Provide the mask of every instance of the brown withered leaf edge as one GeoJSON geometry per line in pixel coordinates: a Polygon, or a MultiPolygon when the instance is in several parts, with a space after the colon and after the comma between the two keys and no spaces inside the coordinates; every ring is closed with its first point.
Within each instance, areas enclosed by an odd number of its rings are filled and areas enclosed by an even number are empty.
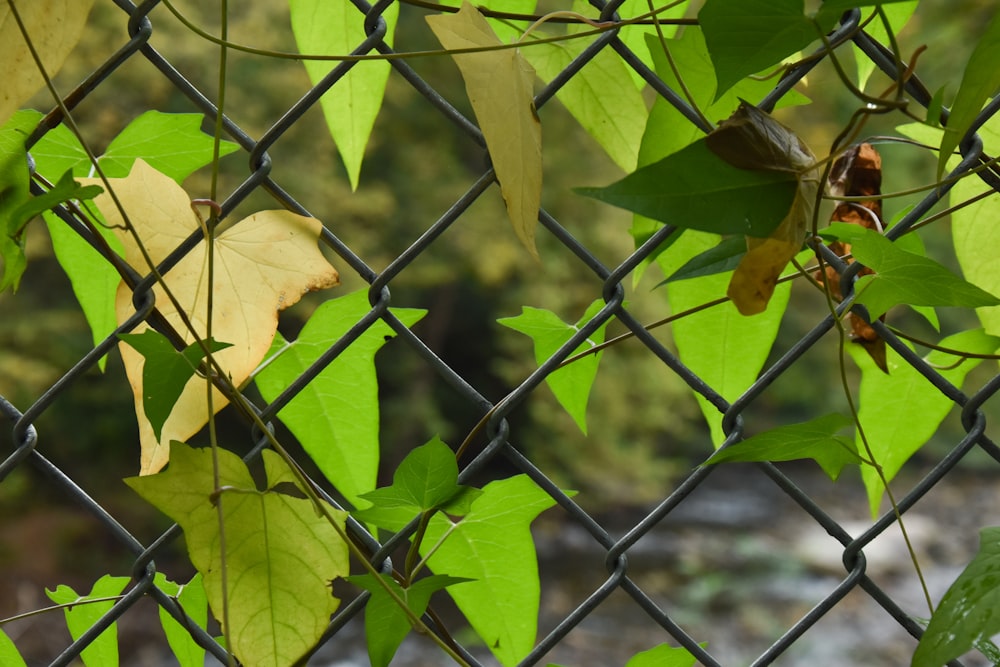
{"type": "MultiPolygon", "coordinates": [[[[839,202],[829,221],[857,224],[884,234],[881,201],[881,156],[871,144],[861,143],[850,148],[834,162],[829,178],[829,191],[835,196],[872,197],[866,200],[853,202],[839,202]]],[[[852,313],[848,313],[853,341],[863,346],[873,360],[882,371],[888,373],[885,341],[881,339],[871,325],[852,313]]],[[[840,288],[840,275],[832,266],[825,267],[827,283],[832,294],[838,301],[843,299],[840,288]]],[[[851,253],[850,244],[834,241],[827,246],[841,258],[851,253]]],[[[859,272],[859,276],[875,273],[867,267],[859,272]]],[[[814,277],[822,283],[822,275],[817,271],[814,277]]],[[[853,258],[846,258],[847,263],[853,263],[853,258]]],[[[880,319],[884,321],[885,314],[880,319]]]]}

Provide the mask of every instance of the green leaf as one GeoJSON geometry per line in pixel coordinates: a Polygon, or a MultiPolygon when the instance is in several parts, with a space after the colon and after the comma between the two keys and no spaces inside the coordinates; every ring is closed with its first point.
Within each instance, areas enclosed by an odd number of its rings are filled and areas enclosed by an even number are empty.
{"type": "Polygon", "coordinates": [[[705,35],[705,41],[715,67],[718,83],[717,98],[741,79],[775,65],[820,38],[816,24],[804,14],[803,0],[707,0],[697,17],[705,35]]]}
{"type": "MultiPolygon", "coordinates": [[[[551,311],[524,306],[521,315],[496,320],[502,325],[529,336],[534,342],[535,360],[540,365],[545,362],[583,326],[595,316],[605,304],[601,299],[592,303],[575,325],[567,324],[551,311]]],[[[551,373],[545,380],[559,402],[569,413],[583,433],[587,434],[586,411],[590,391],[596,376],[601,354],[599,352],[576,361],[551,373]]],[[[574,354],[582,352],[603,342],[607,322],[594,332],[590,338],[574,350],[574,354]]]]}
{"type": "Polygon", "coordinates": [[[539,513],[556,502],[524,474],[507,479],[491,482],[473,503],[470,512],[457,523],[440,512],[431,519],[420,553],[426,557],[433,546],[444,540],[429,558],[428,565],[435,573],[473,580],[448,591],[473,628],[504,666],[514,665],[532,649],[536,637],[540,591],[536,554],[529,527],[539,513]]]}
{"type": "Polygon", "coordinates": [[[26,663],[14,643],[0,627],[0,663],[9,667],[27,667],[26,663]]]}
{"type": "Polygon", "coordinates": [[[3,269],[0,275],[0,293],[9,288],[16,291],[27,265],[24,249],[24,239],[21,233],[21,223],[16,222],[14,215],[19,207],[30,198],[27,155],[24,145],[26,139],[41,117],[41,113],[31,110],[17,111],[0,129],[0,257],[3,261],[3,269]]]}
{"type": "MultiPolygon", "coordinates": [[[[901,2],[888,3],[882,8],[894,34],[896,34],[905,27],[912,16],[920,0],[909,0],[901,2]]],[[[875,70],[875,63],[852,42],[852,49],[854,53],[857,75],[857,83],[860,90],[864,89],[871,75],[875,70]]],[[[888,43],[888,34],[884,24],[880,17],[876,16],[865,28],[866,33],[876,41],[883,44],[888,43]]],[[[860,6],[860,3],[854,2],[851,6],[860,6]]]]}
{"type": "Polygon", "coordinates": [[[39,173],[50,178],[56,175],[72,170],[75,176],[82,177],[90,175],[90,162],[86,152],[73,133],[65,125],[61,124],[46,133],[32,148],[30,152],[36,163],[36,168],[39,173]]]}
{"type": "Polygon", "coordinates": [[[854,257],[877,273],[861,277],[856,284],[857,301],[868,308],[871,317],[877,318],[895,305],[904,304],[923,306],[949,306],[974,308],[1000,304],[1000,299],[957,276],[938,262],[900,248],[876,231],[845,223],[836,223],[823,230],[823,236],[831,236],[851,244],[854,257]]]}
{"type": "Polygon", "coordinates": [[[673,282],[733,271],[747,252],[747,244],[744,237],[734,236],[722,240],[715,246],[694,256],[664,280],[657,287],[673,282]]]}
{"type": "Polygon", "coordinates": [[[641,168],[617,182],[603,188],[575,188],[579,193],[678,227],[722,234],[739,234],[765,238],[784,220],[795,197],[797,179],[794,173],[781,171],[740,169],[731,165],[711,151],[702,139],[659,161],[641,168]]]}
{"type": "Polygon", "coordinates": [[[636,654],[627,662],[625,667],[691,667],[695,665],[696,659],[688,650],[682,647],[672,647],[667,644],[662,644],[650,649],[636,654]]]}
{"type": "MultiPolygon", "coordinates": [[[[262,452],[268,483],[266,490],[258,490],[245,464],[234,453],[217,449],[218,483],[223,492],[216,494],[212,449],[195,449],[176,441],[172,443],[170,464],[164,473],[125,479],[131,488],[182,526],[191,562],[202,575],[209,603],[216,617],[221,619],[224,599],[228,601],[229,624],[228,645],[245,666],[292,664],[315,646],[340,602],[329,590],[331,580],[349,573],[348,548],[338,532],[309,500],[275,491],[276,481],[287,480],[291,474],[286,463],[270,449],[262,452]],[[225,532],[226,554],[220,552],[220,520],[225,532]],[[223,592],[223,571],[229,588],[223,592]]],[[[335,519],[341,531],[346,514],[326,504],[325,509],[335,519]]]]}
{"type": "MultiPolygon", "coordinates": [[[[1000,247],[1000,231],[995,223],[996,217],[996,197],[989,197],[955,210],[951,216],[952,239],[956,256],[964,275],[970,282],[991,293],[1000,292],[1000,264],[996,260],[1000,247]]],[[[949,204],[955,206],[981,194],[988,187],[975,174],[958,180],[949,193],[949,204]]],[[[977,308],[977,314],[987,333],[1000,336],[1000,306],[977,308]]],[[[989,150],[1000,146],[1000,118],[995,117],[979,130],[989,150]]]]}
{"type": "Polygon", "coordinates": [[[995,67],[1000,55],[1000,14],[996,14],[993,18],[975,47],[966,66],[960,86],[951,109],[940,147],[937,173],[940,178],[948,161],[986,102],[1000,87],[1000,68],[995,67]]]}
{"type": "MultiPolygon", "coordinates": [[[[942,421],[955,404],[927,381],[925,377],[890,348],[887,352],[888,375],[878,368],[861,346],[851,345],[848,349],[862,373],[859,395],[859,416],[875,460],[882,468],[887,481],[891,481],[907,460],[934,435],[942,421]]],[[[952,335],[940,341],[940,346],[978,354],[993,354],[1000,346],[1000,338],[987,335],[981,328],[952,335]]],[[[955,356],[939,351],[932,351],[926,357],[927,362],[937,367],[940,374],[955,386],[961,387],[966,375],[982,361],[969,358],[954,367],[955,356]]],[[[864,465],[862,473],[873,517],[877,516],[884,489],[875,469],[864,465]]],[[[865,449],[859,437],[857,441],[858,451],[864,453],[865,449]]]]}
{"type": "MultiPolygon", "coordinates": [[[[96,581],[89,595],[81,596],[67,585],[60,585],[54,590],[46,590],[46,594],[55,604],[82,603],[64,609],[65,618],[70,634],[74,641],[86,632],[106,613],[112,608],[114,600],[91,603],[86,601],[120,595],[130,581],[130,577],[115,577],[106,574],[96,581]]],[[[109,665],[118,665],[119,661],[116,624],[113,623],[82,651],[81,660],[89,667],[103,667],[109,665]]]]}
{"type": "MultiPolygon", "coordinates": [[[[155,576],[155,584],[169,596],[174,597],[197,626],[203,629],[207,627],[208,613],[207,599],[200,573],[196,573],[187,584],[181,585],[168,580],[163,573],[157,572],[155,576]]],[[[163,607],[159,607],[160,621],[170,646],[181,667],[204,667],[206,650],[195,642],[188,630],[172,617],[163,607]]]]}
{"type": "MultiPolygon", "coordinates": [[[[655,69],[646,44],[649,35],[656,36],[658,41],[657,26],[651,25],[633,24],[627,29],[620,32],[618,36],[623,43],[651,69],[655,69]]],[[[623,19],[632,18],[648,14],[649,10],[648,0],[624,0],[616,11],[623,19]]],[[[682,18],[686,15],[689,2],[685,0],[676,4],[671,3],[669,8],[657,14],[659,20],[675,19],[682,18]]],[[[662,23],[659,27],[665,38],[669,40],[675,36],[680,26],[662,23]]],[[[648,84],[633,68],[629,67],[627,69],[637,88],[642,89],[648,84]]],[[[693,27],[685,30],[695,31],[693,27]]],[[[687,71],[680,67],[681,71],[687,71]]]]}
{"type": "MultiPolygon", "coordinates": [[[[136,159],[141,159],[158,171],[181,183],[193,172],[212,161],[214,139],[200,129],[205,117],[194,113],[171,114],[150,110],[135,118],[108,146],[104,155],[99,158],[99,162],[107,177],[112,178],[124,177],[128,175],[136,159]]],[[[220,144],[220,157],[238,150],[239,146],[231,141],[222,140],[220,144]]]]}
{"type": "Polygon", "coordinates": [[[436,437],[426,444],[411,451],[396,469],[391,486],[364,493],[360,497],[372,504],[372,507],[354,511],[356,519],[394,531],[400,530],[420,513],[446,507],[461,494],[469,494],[466,503],[480,494],[478,490],[458,485],[458,468],[455,454],[447,444],[436,437]]]}
{"type": "MultiPolygon", "coordinates": [[[[816,14],[816,20],[822,27],[824,31],[830,30],[836,23],[844,12],[857,7],[863,7],[879,5],[888,5],[896,3],[907,2],[911,0],[825,0],[816,14]]],[[[876,18],[874,22],[879,22],[876,18]]]]}
{"type": "Polygon", "coordinates": [[[862,463],[853,442],[849,437],[835,435],[839,431],[853,425],[853,421],[844,415],[832,413],[807,422],[775,428],[745,439],[717,452],[706,461],[706,466],[723,462],[748,461],[760,462],[767,461],[786,461],[810,458],[816,461],[830,478],[836,481],[845,465],[862,463]]]}
{"type": "MultiPolygon", "coordinates": [[[[143,370],[143,406],[145,415],[149,419],[158,440],[164,425],[189,380],[196,372],[201,360],[207,356],[199,342],[192,343],[179,352],[167,338],[155,330],[148,329],[138,334],[119,334],[119,338],[138,351],[145,359],[143,370]]],[[[206,344],[213,353],[232,346],[232,344],[209,339],[206,344]]]]}
{"type": "MultiPolygon", "coordinates": [[[[687,315],[672,323],[673,337],[682,361],[727,401],[733,402],[755,381],[769,354],[788,303],[791,287],[789,283],[778,284],[765,312],[748,317],[741,315],[732,303],[728,302],[687,315]]],[[[705,276],[667,285],[666,292],[672,312],[680,313],[725,296],[731,273],[705,276]]],[[[671,275],[692,257],[717,245],[719,236],[697,232],[686,232],[670,251],[656,260],[665,275],[671,275]]],[[[695,392],[695,397],[711,430],[712,442],[718,447],[726,439],[721,426],[722,415],[717,408],[699,393],[695,392]]]]}
{"type": "MultiPolygon", "coordinates": [[[[279,412],[278,416],[296,437],[327,479],[353,504],[360,494],[375,489],[379,457],[379,415],[378,388],[374,358],[376,353],[395,332],[379,319],[322,371],[279,412]]],[[[279,333],[263,366],[256,374],[257,386],[265,400],[272,401],[370,310],[366,291],[362,290],[325,302],[317,308],[294,341],[288,342],[279,333]]],[[[408,327],[423,317],[424,310],[395,308],[390,311],[408,327]]]]}
{"type": "Polygon", "coordinates": [[[60,204],[72,199],[81,201],[92,199],[103,192],[103,188],[95,185],[82,186],[74,180],[71,172],[67,171],[51,189],[41,195],[31,197],[23,202],[12,211],[8,221],[8,236],[15,237],[21,233],[25,225],[38,215],[60,204]]]}
{"type": "Polygon", "coordinates": [[[947,591],[934,612],[913,656],[911,667],[938,667],[964,654],[980,641],[1000,632],[1000,616],[996,613],[1000,603],[1000,527],[986,527],[980,531],[980,546],[976,555],[947,591]]]}
{"type": "MultiPolygon", "coordinates": [[[[685,29],[679,38],[667,40],[667,46],[678,71],[683,73],[685,84],[694,101],[710,121],[717,122],[729,117],[742,99],[757,100],[771,90],[773,83],[765,80],[743,79],[713,102],[716,90],[715,72],[701,30],[692,26],[685,29]]],[[[639,156],[639,166],[645,166],[676,152],[703,136],[702,131],[689,121],[671,104],[657,96],[646,125],[639,156]]],[[[663,46],[655,35],[646,38],[647,48],[654,62],[657,74],[676,91],[680,86],[663,50],[663,46]]],[[[663,224],[637,214],[630,231],[638,248],[663,224]]],[[[678,237],[675,233],[667,243],[661,246],[636,270],[634,279],[637,284],[645,268],[678,237]]],[[[808,99],[793,90],[779,101],[778,107],[808,103],[808,99]]]]}
{"type": "MultiPolygon", "coordinates": [[[[357,62],[320,101],[329,130],[345,165],[352,189],[356,189],[365,149],[383,98],[391,65],[386,61],[357,62]]],[[[300,53],[339,55],[353,52],[367,37],[364,28],[365,14],[348,2],[330,2],[326,0],[289,0],[293,33],[300,53]]],[[[345,63],[307,60],[302,62],[311,81],[314,86],[333,69],[345,63]]],[[[385,41],[390,47],[399,7],[393,2],[381,15],[388,25],[385,41]]]]}
{"type": "MultiPolygon", "coordinates": [[[[365,608],[365,631],[371,667],[387,667],[400,645],[412,628],[411,624],[405,613],[371,574],[348,576],[348,581],[370,592],[371,596],[365,608]]],[[[449,586],[469,580],[445,575],[432,575],[418,580],[405,589],[388,574],[384,574],[380,577],[401,598],[416,617],[422,616],[428,605],[432,594],[449,586]]]]}
{"type": "MultiPolygon", "coordinates": [[[[601,146],[617,165],[628,173],[636,168],[639,147],[648,114],[646,104],[640,91],[630,79],[628,72],[635,72],[614,52],[606,49],[601,51],[592,59],[557,92],[557,97],[577,121],[601,146]]],[[[549,82],[554,78],[594,40],[578,39],[525,48],[522,52],[542,80],[549,82]]],[[[583,0],[574,0],[572,11],[585,15],[594,10],[583,0]]],[[[590,27],[582,24],[569,29],[569,33],[580,32],[590,27]]]]}

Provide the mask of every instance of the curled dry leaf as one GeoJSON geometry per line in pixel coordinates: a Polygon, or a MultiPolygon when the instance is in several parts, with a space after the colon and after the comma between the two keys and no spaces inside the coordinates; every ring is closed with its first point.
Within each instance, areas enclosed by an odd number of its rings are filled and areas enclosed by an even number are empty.
{"type": "MultiPolygon", "coordinates": [[[[338,272],[326,261],[316,244],[322,225],[318,220],[281,210],[256,213],[230,227],[216,237],[211,338],[233,346],[212,355],[235,386],[242,384],[265,356],[277,330],[277,312],[294,304],[307,292],[338,285],[338,272]]],[[[138,160],[127,178],[109,180],[133,227],[154,262],[158,263],[201,226],[186,192],[171,179],[138,160]]],[[[142,448],[140,474],[154,474],[168,462],[170,441],[188,439],[205,425],[209,417],[204,379],[194,375],[185,387],[157,438],[144,412],[142,377],[144,358],[127,344],[119,346],[135,399],[142,448]]],[[[157,309],[187,343],[207,339],[208,305],[207,244],[203,241],[166,274],[163,279],[197,331],[188,331],[160,284],[154,288],[157,309]]],[[[125,223],[107,192],[96,199],[96,205],[124,243],[127,262],[145,276],[149,271],[133,235],[125,230],[125,223]]],[[[117,290],[116,312],[119,325],[133,314],[132,291],[123,282],[117,290]]],[[[227,404],[227,399],[213,386],[213,406],[216,412],[227,404]]],[[[149,327],[141,325],[134,333],[140,333],[149,327]]]]}
{"type": "MultiPolygon", "coordinates": [[[[469,99],[481,128],[514,232],[531,254],[537,258],[535,235],[541,198],[542,169],[541,146],[541,127],[533,102],[534,70],[518,50],[509,48],[475,53],[456,54],[452,56],[462,75],[469,99]]],[[[448,50],[497,47],[503,45],[482,15],[466,0],[456,14],[427,16],[427,22],[444,48],[448,50]]]]}
{"type": "MultiPolygon", "coordinates": [[[[17,0],[14,5],[27,33],[30,37],[48,75],[55,74],[79,40],[94,0],[17,0]]],[[[4,79],[0,91],[0,125],[6,122],[20,106],[45,84],[7,1],[0,3],[0,62],[4,62],[4,79]]]]}
{"type": "Polygon", "coordinates": [[[793,132],[753,105],[743,101],[737,111],[705,138],[709,149],[732,165],[742,169],[796,173],[797,189],[791,206],[779,225],[767,238],[746,237],[748,250],[732,276],[727,293],[741,314],[754,315],[765,310],[783,270],[801,249],[809,222],[812,218],[820,180],[815,157],[806,144],[793,132]]]}
{"type": "MultiPolygon", "coordinates": [[[[854,224],[883,233],[881,194],[881,157],[875,148],[866,142],[852,147],[837,159],[832,168],[829,179],[829,191],[833,196],[870,197],[867,201],[841,201],[831,216],[831,222],[854,224]]],[[[863,346],[881,370],[887,372],[885,343],[870,325],[861,318],[850,312],[848,316],[851,327],[853,340],[863,346]]],[[[827,287],[838,301],[843,299],[840,287],[840,275],[833,267],[827,266],[825,270],[827,287]]],[[[841,258],[851,254],[850,244],[835,240],[828,247],[841,258]]],[[[858,277],[875,273],[867,267],[859,272],[858,277]]],[[[822,282],[822,275],[817,271],[816,279],[822,282]]],[[[846,261],[853,264],[854,258],[848,257],[846,261]]]]}

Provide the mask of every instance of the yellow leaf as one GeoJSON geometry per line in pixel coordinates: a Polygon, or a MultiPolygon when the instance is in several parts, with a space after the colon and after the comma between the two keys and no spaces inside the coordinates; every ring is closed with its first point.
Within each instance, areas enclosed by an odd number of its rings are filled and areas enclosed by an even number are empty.
{"type": "MultiPolygon", "coordinates": [[[[17,0],[14,4],[28,34],[47,72],[51,76],[56,73],[79,40],[94,0],[17,0]]],[[[40,73],[8,3],[4,1],[0,5],[0,60],[4,65],[3,83],[0,87],[0,125],[6,122],[16,110],[44,85],[44,80],[40,73]]]]}
{"type": "Polygon", "coordinates": [[[705,139],[711,150],[734,166],[743,169],[790,172],[797,174],[797,191],[787,215],[767,238],[747,237],[748,250],[732,276],[727,293],[742,315],[753,315],[765,311],[781,273],[802,247],[808,225],[812,219],[820,180],[815,157],[806,144],[793,132],[751,104],[742,102],[738,110],[705,139]]]}
{"type": "MultiPolygon", "coordinates": [[[[256,213],[223,231],[215,240],[212,338],[233,345],[213,355],[235,386],[245,381],[267,353],[276,332],[278,311],[295,304],[307,291],[338,285],[338,275],[319,250],[316,242],[323,225],[317,220],[281,210],[256,213]]],[[[185,191],[171,179],[137,159],[129,177],[109,180],[134,228],[155,263],[161,262],[185,239],[201,227],[185,191]]],[[[144,413],[142,378],[144,358],[129,345],[119,346],[135,399],[142,448],[140,475],[156,473],[168,462],[170,440],[183,441],[199,431],[209,419],[205,380],[196,375],[189,381],[165,423],[158,441],[144,413]]],[[[164,276],[165,282],[196,329],[196,336],[187,329],[160,284],[154,288],[156,308],[188,343],[207,338],[207,245],[202,241],[164,276]]],[[[124,221],[107,192],[95,200],[97,206],[124,244],[128,263],[144,276],[149,270],[132,235],[124,230],[124,221]]],[[[131,290],[122,282],[117,293],[116,312],[119,325],[134,313],[131,290]]],[[[219,411],[228,401],[213,387],[213,408],[219,411]]],[[[149,327],[142,324],[135,332],[140,333],[149,327]]],[[[97,179],[80,179],[93,184],[97,179]]]]}
{"type": "MultiPolygon", "coordinates": [[[[535,235],[541,196],[542,171],[541,148],[541,127],[533,102],[534,69],[515,48],[477,53],[457,54],[452,55],[465,82],[466,90],[485,140],[514,231],[531,254],[537,258],[535,235]]],[[[501,42],[482,15],[466,0],[458,13],[450,15],[441,14],[427,17],[428,23],[444,48],[450,50],[502,46],[501,42]]]]}

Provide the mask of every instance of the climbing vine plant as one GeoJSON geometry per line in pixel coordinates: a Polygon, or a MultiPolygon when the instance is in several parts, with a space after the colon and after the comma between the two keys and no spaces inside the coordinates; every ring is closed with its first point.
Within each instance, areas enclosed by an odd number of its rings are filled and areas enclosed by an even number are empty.
{"type": "MultiPolygon", "coordinates": [[[[926,443],[954,404],[899,356],[916,352],[887,347],[873,325],[908,307],[938,328],[938,307],[974,309],[983,326],[919,344],[954,387],[1000,348],[1000,274],[994,261],[993,201],[982,196],[983,180],[1000,174],[991,155],[1000,149],[1000,123],[982,109],[1000,86],[1000,18],[993,21],[975,46],[955,95],[940,91],[914,104],[912,82],[920,52],[900,53],[895,36],[918,7],[916,1],[828,0],[809,12],[800,0],[672,2],[625,0],[610,19],[577,0],[561,11],[538,16],[534,0],[435,7],[424,25],[442,49],[418,54],[455,60],[515,235],[545,271],[536,241],[542,186],[543,125],[533,104],[536,80],[549,81],[609,30],[643,65],[633,69],[606,48],[557,93],[560,101],[626,175],[613,184],[580,184],[577,194],[632,211],[635,245],[656,245],[636,273],[657,265],[674,314],[669,321],[680,360],[731,403],[756,381],[776,338],[794,282],[826,304],[839,340],[841,374],[850,414],[827,414],[744,438],[705,394],[696,394],[717,446],[704,463],[814,459],[834,481],[846,466],[860,466],[874,516],[902,465],[926,443]],[[882,211],[881,173],[877,142],[904,142],[931,156],[938,178],[923,189],[950,189],[954,249],[962,276],[928,257],[917,230],[944,215],[916,209],[889,222],[882,211]],[[769,114],[774,106],[810,104],[802,90],[770,96],[782,73],[810,67],[817,47],[832,61],[857,110],[825,147],[812,146],[769,114]],[[871,65],[843,66],[852,35],[835,32],[845,11],[861,7],[861,28],[886,41],[896,74],[870,95],[871,65]],[[898,118],[896,136],[866,139],[865,124],[876,114],[898,118]],[[650,107],[643,67],[678,92],[675,100],[658,94],[650,107]],[[969,158],[972,132],[977,132],[985,149],[969,158]],[[852,364],[862,372],[858,387],[847,381],[852,364]]],[[[458,450],[437,438],[411,450],[387,486],[377,487],[379,402],[374,357],[395,330],[372,313],[366,293],[331,293],[292,341],[277,333],[278,313],[310,291],[335,289],[340,275],[318,249],[324,222],[285,211],[258,211],[233,224],[216,201],[218,160],[238,147],[224,139],[220,119],[211,136],[201,132],[201,115],[148,112],[138,117],[98,154],[80,133],[51,80],[84,30],[92,1],[8,0],[0,7],[0,59],[9,75],[0,109],[0,289],[17,290],[26,267],[25,232],[41,216],[99,346],[116,340],[134,395],[140,442],[138,474],[125,483],[181,526],[197,576],[181,586],[157,573],[155,585],[178,601],[192,623],[207,628],[209,610],[220,625],[227,649],[245,665],[290,665],[311,654],[340,603],[330,584],[340,578],[367,592],[366,633],[372,665],[388,665],[404,637],[416,628],[458,664],[466,663],[447,636],[430,630],[423,619],[433,594],[445,590],[502,665],[516,665],[535,645],[540,580],[529,526],[555,499],[524,474],[475,488],[459,483],[458,450]],[[256,482],[243,460],[217,443],[213,416],[229,403],[256,424],[269,446],[261,451],[265,480],[256,482]],[[252,382],[349,507],[338,508],[302,473],[240,390],[252,382]],[[347,520],[408,539],[408,556],[390,572],[347,533],[347,520]],[[52,91],[62,123],[37,133],[44,116],[23,106],[41,86],[52,91]],[[181,186],[189,175],[208,164],[214,176],[208,197],[194,197],[181,186]],[[212,446],[198,449],[185,443],[208,424],[212,446]],[[331,360],[326,351],[345,336],[352,342],[331,360]],[[304,372],[314,376],[304,388],[289,389],[304,372]]],[[[221,3],[221,33],[209,33],[164,1],[164,6],[221,53],[219,109],[224,110],[227,53],[239,49],[266,58],[299,58],[315,85],[339,62],[363,61],[320,104],[353,189],[359,184],[365,152],[390,74],[389,55],[348,55],[367,33],[363,15],[347,0],[289,0],[296,53],[272,52],[228,41],[226,2],[221,3]]],[[[498,323],[532,339],[538,364],[561,363],[545,380],[558,400],[585,433],[588,396],[599,369],[612,311],[597,300],[573,323],[531,305],[498,323]]],[[[979,553],[936,607],[927,595],[929,623],[912,661],[922,667],[941,665],[976,645],[990,655],[988,637],[1000,630],[995,589],[986,585],[1000,568],[998,528],[986,528],[979,553]]],[[[107,575],[83,595],[63,585],[49,593],[77,638],[130,583],[107,575]]],[[[165,612],[163,627],[181,665],[203,665],[205,651],[165,612]]],[[[664,644],[634,656],[628,665],[693,665],[696,655],[664,644]]],[[[82,652],[86,665],[117,664],[114,625],[82,652]]],[[[15,645],[0,633],[0,662],[24,665],[15,645]]],[[[422,310],[395,307],[390,313],[405,327],[420,321],[422,310]]],[[[394,3],[381,16],[389,46],[399,17],[394,3]]]]}

